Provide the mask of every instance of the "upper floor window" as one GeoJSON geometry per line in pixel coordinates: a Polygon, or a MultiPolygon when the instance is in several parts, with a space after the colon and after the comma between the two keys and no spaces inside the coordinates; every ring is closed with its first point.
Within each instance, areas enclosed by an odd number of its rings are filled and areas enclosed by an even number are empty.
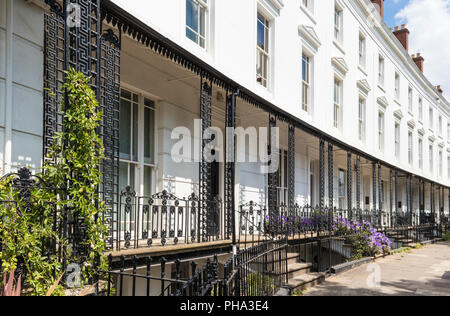
{"type": "Polygon", "coordinates": [[[315,0],[302,0],[302,5],[306,8],[311,12],[313,11],[313,7],[314,3],[312,2],[315,0]]]}
{"type": "Polygon", "coordinates": [[[411,87],[409,87],[408,90],[408,109],[411,114],[413,111],[413,91],[411,87]]]}
{"type": "Polygon", "coordinates": [[[447,163],[448,171],[448,177],[450,180],[450,157],[449,155],[447,163]]]}
{"type": "Polygon", "coordinates": [[[359,140],[362,142],[366,141],[365,140],[365,119],[366,105],[366,101],[364,98],[360,97],[359,99],[358,116],[358,122],[359,140]]]}
{"type": "Polygon", "coordinates": [[[306,112],[308,112],[310,108],[311,98],[311,57],[310,57],[304,53],[303,52],[302,59],[302,110],[306,112]]]}
{"type": "Polygon", "coordinates": [[[398,101],[400,98],[400,75],[397,73],[395,73],[395,97],[398,101]]]}
{"type": "Polygon", "coordinates": [[[334,80],[334,101],[333,122],[333,126],[336,128],[340,128],[341,126],[342,96],[342,81],[341,81],[336,78],[334,80]]]}
{"type": "Polygon", "coordinates": [[[429,127],[430,129],[434,129],[434,116],[433,109],[430,105],[429,114],[429,127]]]}
{"type": "Polygon", "coordinates": [[[201,47],[204,48],[206,47],[206,30],[207,20],[208,4],[208,0],[186,0],[186,36],[201,47]]]}
{"type": "Polygon", "coordinates": [[[429,147],[429,163],[430,173],[433,173],[434,171],[434,156],[433,149],[434,151],[433,145],[432,143],[429,147]]]}
{"type": "Polygon", "coordinates": [[[334,22],[334,38],[337,42],[342,43],[343,37],[343,10],[336,4],[335,3],[334,22]]]}
{"type": "Polygon", "coordinates": [[[422,121],[423,121],[423,100],[420,96],[419,99],[419,107],[418,105],[419,110],[418,108],[419,114],[419,120],[422,121]]]}
{"type": "Polygon", "coordinates": [[[400,124],[396,123],[395,126],[395,156],[398,160],[400,157],[400,124]]]}
{"type": "Polygon", "coordinates": [[[408,136],[408,161],[409,165],[412,165],[413,163],[413,135],[412,131],[409,131],[408,136]]]}
{"type": "Polygon", "coordinates": [[[269,20],[262,15],[258,13],[257,22],[257,55],[256,76],[257,82],[264,87],[268,88],[269,64],[269,56],[270,25],[269,20]]]}
{"type": "Polygon", "coordinates": [[[419,165],[419,169],[423,170],[423,139],[421,138],[420,137],[418,143],[419,165]]]}
{"type": "Polygon", "coordinates": [[[438,120],[439,127],[438,125],[439,131],[439,135],[442,136],[443,132],[443,120],[442,116],[439,116],[439,122],[438,120]]]}
{"type": "Polygon", "coordinates": [[[439,177],[442,177],[443,175],[443,153],[441,149],[439,152],[439,177]]]}
{"type": "Polygon", "coordinates": [[[382,86],[384,86],[385,68],[385,61],[384,59],[380,54],[379,59],[379,64],[378,79],[378,83],[382,86]]]}
{"type": "Polygon", "coordinates": [[[359,65],[364,68],[366,67],[366,39],[361,33],[359,36],[359,65]]]}
{"type": "Polygon", "coordinates": [[[384,114],[383,112],[379,112],[378,119],[378,148],[380,151],[384,151],[384,138],[385,120],[384,114]]]}

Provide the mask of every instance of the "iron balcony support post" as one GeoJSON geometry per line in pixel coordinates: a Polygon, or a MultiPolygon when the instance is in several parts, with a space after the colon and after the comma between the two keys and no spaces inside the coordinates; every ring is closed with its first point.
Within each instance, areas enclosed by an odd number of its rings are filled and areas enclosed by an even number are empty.
{"type": "Polygon", "coordinates": [[[353,206],[352,205],[353,200],[352,183],[353,177],[352,158],[352,153],[348,151],[347,156],[347,208],[348,212],[351,212],[353,206]]]}
{"type": "Polygon", "coordinates": [[[325,141],[322,139],[320,139],[319,160],[319,187],[320,205],[320,210],[323,210],[325,206],[325,141]]]}
{"type": "Polygon", "coordinates": [[[398,205],[398,197],[399,199],[398,192],[398,171],[396,171],[395,174],[395,199],[394,203],[395,207],[395,211],[396,221],[398,225],[399,208],[398,205]]]}
{"type": "Polygon", "coordinates": [[[228,240],[231,234],[233,247],[236,243],[236,227],[235,192],[235,158],[236,154],[235,147],[235,138],[234,131],[236,123],[236,99],[238,92],[234,92],[227,95],[226,110],[226,124],[227,130],[225,134],[226,139],[225,142],[226,149],[225,150],[226,159],[225,168],[225,206],[227,223],[226,224],[226,234],[228,240]]]}
{"type": "Polygon", "coordinates": [[[390,204],[389,210],[390,212],[390,227],[394,226],[393,225],[393,173],[392,168],[389,173],[389,186],[390,194],[389,192],[390,204]]]}
{"type": "Polygon", "coordinates": [[[289,214],[292,218],[295,214],[295,128],[292,124],[289,126],[288,145],[289,143],[288,159],[288,194],[289,210],[289,214]]]}
{"type": "Polygon", "coordinates": [[[206,242],[208,237],[208,214],[209,204],[212,200],[211,191],[211,162],[206,161],[204,153],[211,139],[204,139],[205,133],[211,126],[211,112],[212,90],[212,85],[205,81],[202,74],[200,84],[200,106],[201,130],[201,150],[200,155],[199,178],[199,201],[198,224],[198,242],[206,242]]]}
{"type": "Polygon", "coordinates": [[[328,184],[329,202],[329,206],[330,210],[334,210],[334,155],[333,150],[334,150],[333,146],[330,142],[328,145],[328,184]]]}
{"type": "Polygon", "coordinates": [[[377,209],[377,177],[376,164],[374,161],[372,164],[372,174],[373,198],[373,211],[376,211],[377,209]]]}
{"type": "MultiPolygon", "coordinates": [[[[278,199],[277,182],[278,175],[279,169],[275,172],[268,174],[268,201],[269,213],[272,217],[278,215],[277,204],[278,199]]],[[[272,148],[273,144],[272,139],[273,135],[272,134],[272,130],[277,126],[277,122],[275,117],[270,114],[269,121],[269,150],[268,148],[269,158],[273,154],[275,154],[271,152],[275,149],[272,148]]],[[[279,153],[274,153],[277,155],[279,153]]]]}
{"type": "Polygon", "coordinates": [[[360,156],[357,157],[356,166],[356,201],[357,205],[356,206],[358,213],[361,209],[361,160],[360,156]]]}
{"type": "Polygon", "coordinates": [[[383,191],[384,187],[382,187],[382,168],[380,162],[378,165],[378,194],[379,206],[379,210],[378,214],[380,221],[379,223],[382,227],[382,218],[383,218],[382,214],[383,210],[383,199],[384,193],[383,191]]]}

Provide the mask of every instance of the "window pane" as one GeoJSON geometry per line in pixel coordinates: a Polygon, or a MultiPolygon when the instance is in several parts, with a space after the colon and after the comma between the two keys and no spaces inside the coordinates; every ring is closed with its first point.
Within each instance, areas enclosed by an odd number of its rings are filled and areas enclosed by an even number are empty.
{"type": "Polygon", "coordinates": [[[131,160],[131,125],[130,127],[131,121],[131,102],[123,99],[121,99],[120,110],[120,158],[122,159],[131,160]]]}
{"type": "Polygon", "coordinates": [[[257,43],[259,47],[265,51],[266,49],[266,26],[265,19],[261,16],[259,14],[257,24],[257,43]]]}
{"type": "Polygon", "coordinates": [[[153,164],[154,162],[154,125],[155,117],[154,111],[148,108],[145,108],[145,124],[144,128],[145,132],[144,147],[144,158],[145,158],[144,162],[148,164],[153,164]]]}
{"type": "Polygon", "coordinates": [[[186,0],[186,25],[196,32],[198,32],[199,28],[198,21],[199,20],[198,13],[198,9],[197,4],[193,3],[195,2],[191,0],[186,0]]]}
{"type": "Polygon", "coordinates": [[[151,196],[152,194],[152,168],[150,167],[144,167],[144,195],[147,196],[151,196]]]}
{"type": "Polygon", "coordinates": [[[138,105],[136,104],[134,104],[133,109],[133,145],[132,160],[134,161],[138,161],[138,124],[139,120],[138,116],[139,112],[138,111],[138,105]]]}

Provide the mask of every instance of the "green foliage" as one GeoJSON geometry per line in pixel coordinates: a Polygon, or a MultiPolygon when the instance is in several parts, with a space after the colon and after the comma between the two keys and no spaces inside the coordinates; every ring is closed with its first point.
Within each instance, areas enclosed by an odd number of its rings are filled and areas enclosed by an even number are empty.
{"type": "Polygon", "coordinates": [[[443,238],[444,241],[450,241],[450,230],[446,232],[443,238]]]}
{"type": "Polygon", "coordinates": [[[102,141],[96,132],[100,125],[103,115],[99,110],[99,106],[95,94],[88,84],[88,79],[82,73],[71,70],[66,74],[66,80],[64,88],[67,92],[67,104],[63,103],[64,114],[64,131],[56,134],[53,144],[48,155],[49,161],[44,168],[44,174],[50,184],[63,187],[69,182],[67,194],[70,198],[65,205],[72,207],[74,217],[83,218],[83,223],[85,227],[86,240],[82,241],[82,245],[90,249],[89,256],[72,259],[83,264],[83,279],[86,280],[91,277],[94,272],[92,268],[99,259],[100,269],[106,269],[107,263],[104,254],[106,246],[102,237],[107,230],[106,226],[102,221],[102,215],[105,211],[104,202],[99,199],[98,188],[101,183],[100,163],[104,156],[104,149],[102,141]]]}
{"type": "Polygon", "coordinates": [[[353,248],[353,252],[352,261],[355,261],[360,260],[366,257],[373,256],[373,250],[368,241],[368,237],[362,234],[355,234],[357,235],[353,235],[348,238],[353,248]]]}
{"type": "MultiPolygon", "coordinates": [[[[10,272],[18,269],[19,267],[26,271],[25,281],[27,289],[30,295],[45,295],[46,291],[50,288],[54,281],[55,272],[61,271],[61,266],[56,257],[52,256],[48,258],[44,255],[44,251],[48,246],[50,241],[55,239],[56,235],[53,229],[53,222],[52,218],[53,204],[50,202],[55,200],[55,196],[46,190],[40,189],[31,189],[31,199],[27,202],[20,200],[18,190],[13,188],[11,179],[3,179],[0,183],[0,201],[19,201],[16,203],[5,203],[0,205],[0,237],[3,246],[0,255],[1,267],[4,272],[10,272]]],[[[58,288],[55,294],[61,294],[61,288],[58,288]]]]}
{"type": "MultiPolygon", "coordinates": [[[[53,144],[48,153],[48,161],[44,163],[41,177],[44,182],[54,188],[66,188],[69,199],[62,199],[57,193],[47,189],[32,189],[28,201],[20,200],[18,190],[13,188],[11,178],[0,181],[0,201],[19,201],[15,203],[0,203],[0,236],[3,246],[0,257],[2,271],[9,272],[21,267],[26,271],[25,290],[28,295],[45,295],[63,272],[60,258],[48,254],[49,247],[58,237],[54,229],[53,212],[56,206],[59,210],[58,217],[62,210],[69,209],[73,212],[69,216],[83,219],[85,230],[85,239],[81,245],[90,250],[87,256],[74,258],[68,246],[66,255],[68,263],[77,262],[82,266],[82,283],[86,282],[96,272],[91,268],[96,264],[101,271],[107,269],[107,261],[104,255],[105,243],[102,237],[107,229],[101,219],[105,208],[98,194],[98,188],[101,183],[100,163],[104,156],[103,144],[96,131],[100,124],[102,117],[95,94],[89,86],[87,77],[71,69],[66,75],[65,89],[68,102],[61,104],[64,114],[64,131],[55,135],[53,144]]],[[[53,290],[53,295],[64,295],[63,286],[59,285],[53,290]]],[[[67,241],[58,239],[58,245],[67,245],[67,241]]]]}

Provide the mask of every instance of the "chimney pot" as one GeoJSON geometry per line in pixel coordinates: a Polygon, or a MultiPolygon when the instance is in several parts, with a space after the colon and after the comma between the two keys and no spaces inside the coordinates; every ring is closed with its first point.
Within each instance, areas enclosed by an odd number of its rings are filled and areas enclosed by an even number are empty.
{"type": "Polygon", "coordinates": [[[397,38],[408,53],[409,47],[409,35],[410,33],[405,24],[403,24],[400,30],[399,26],[396,26],[394,31],[393,33],[397,38]]]}
{"type": "Polygon", "coordinates": [[[413,60],[416,64],[419,69],[423,74],[424,70],[424,59],[419,52],[414,58],[413,56],[413,60]]]}
{"type": "Polygon", "coordinates": [[[382,19],[384,19],[384,0],[371,0],[372,3],[379,12],[382,19]]]}
{"type": "Polygon", "coordinates": [[[438,85],[437,88],[438,91],[442,96],[443,92],[443,91],[440,85],[438,85]]]}

